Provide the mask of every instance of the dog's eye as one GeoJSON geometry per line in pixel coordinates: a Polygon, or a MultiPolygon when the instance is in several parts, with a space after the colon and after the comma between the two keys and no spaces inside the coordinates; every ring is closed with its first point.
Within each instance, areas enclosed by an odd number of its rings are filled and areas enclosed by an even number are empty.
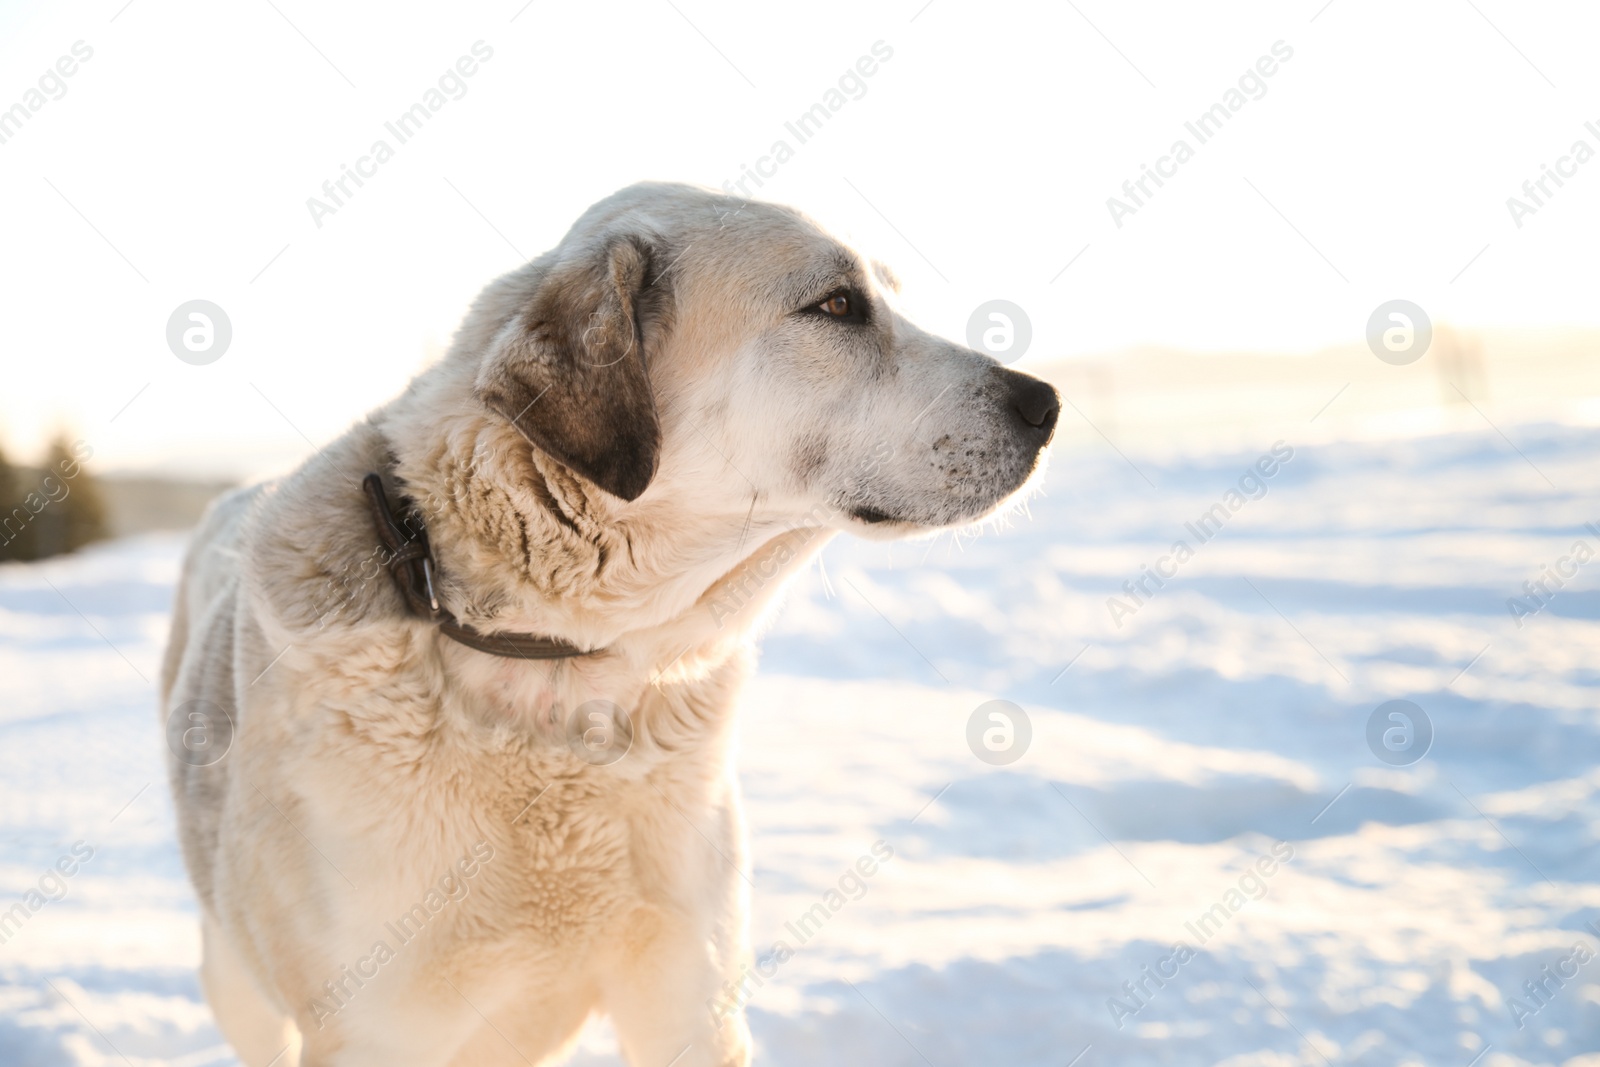
{"type": "Polygon", "coordinates": [[[831,293],[819,302],[805,308],[804,312],[808,314],[819,315],[836,322],[859,325],[867,324],[870,313],[870,302],[853,288],[844,288],[831,293]]]}
{"type": "Polygon", "coordinates": [[[851,302],[848,293],[835,293],[824,299],[816,308],[824,313],[837,318],[848,318],[852,312],[851,302]]]}

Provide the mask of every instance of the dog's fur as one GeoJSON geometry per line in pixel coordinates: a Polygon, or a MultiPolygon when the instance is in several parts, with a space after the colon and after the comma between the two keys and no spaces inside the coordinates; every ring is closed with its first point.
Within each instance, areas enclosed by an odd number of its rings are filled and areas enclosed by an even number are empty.
{"type": "Polygon", "coordinates": [[[653,1067],[748,1063],[750,1038],[741,1014],[711,1010],[745,959],[745,855],[732,753],[736,697],[753,661],[751,637],[779,588],[838,531],[892,537],[981,519],[1015,496],[1038,467],[1058,410],[1053,390],[982,355],[925,334],[895,311],[895,280],[796,211],[680,185],[639,184],[591,207],[553,251],[491,284],[472,307],[447,356],[392,401],[283,479],[227,495],[207,513],[186,558],[162,680],[163,716],[199,700],[227,709],[235,728],[231,750],[209,767],[170,761],[183,847],[203,913],[203,985],[223,1031],[250,1067],[534,1064],[559,1057],[594,1010],[610,1014],[629,1063],[653,1067]],[[358,482],[371,470],[415,504],[437,555],[440,601],[477,630],[551,634],[599,654],[547,663],[499,658],[455,644],[410,614],[386,570],[358,482]],[[632,749],[609,766],[585,761],[567,742],[575,708],[603,698],[631,714],[632,749]],[[844,289],[851,314],[832,318],[817,305],[844,289]]]}

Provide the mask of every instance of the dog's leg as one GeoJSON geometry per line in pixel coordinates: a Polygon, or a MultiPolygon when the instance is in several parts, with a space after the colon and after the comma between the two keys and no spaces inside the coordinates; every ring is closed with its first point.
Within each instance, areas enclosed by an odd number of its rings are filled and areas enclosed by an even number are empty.
{"type": "MultiPolygon", "coordinates": [[[[746,1067],[751,1061],[750,1037],[742,1006],[750,991],[739,992],[740,969],[733,961],[743,950],[728,952],[729,960],[715,960],[708,954],[706,939],[693,936],[687,926],[678,926],[670,933],[663,931],[644,946],[636,947],[627,966],[619,969],[608,983],[604,1000],[628,1063],[640,1067],[746,1067]]],[[[728,925],[731,930],[742,929],[742,916],[728,925]]]]}
{"type": "Polygon", "coordinates": [[[304,1018],[305,1050],[300,1067],[520,1067],[555,1062],[552,1055],[574,1043],[595,1000],[592,988],[579,988],[524,1000],[520,986],[489,973],[470,980],[459,974],[451,981],[431,961],[409,972],[387,972],[376,986],[370,982],[336,1013],[322,1018],[320,1027],[313,1018],[304,1018]]]}
{"type": "Polygon", "coordinates": [[[247,1067],[294,1067],[299,1061],[300,1035],[289,1017],[277,1009],[260,990],[236,951],[210,917],[206,915],[202,924],[203,953],[201,975],[203,991],[212,1009],[219,1028],[247,1067]]]}
{"type": "Polygon", "coordinates": [[[490,1011],[470,1040],[459,1049],[450,1063],[451,1067],[526,1067],[530,1064],[561,1064],[576,1045],[594,1002],[592,991],[584,990],[567,995],[540,996],[498,1011],[490,1011]]]}

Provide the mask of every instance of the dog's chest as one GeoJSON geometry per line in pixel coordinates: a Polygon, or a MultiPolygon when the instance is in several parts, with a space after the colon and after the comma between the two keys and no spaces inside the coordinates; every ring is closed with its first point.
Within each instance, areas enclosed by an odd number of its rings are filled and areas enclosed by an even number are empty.
{"type": "Polygon", "coordinates": [[[542,758],[520,753],[476,767],[469,792],[428,807],[446,814],[428,835],[441,844],[431,863],[442,870],[469,853],[479,859],[471,878],[458,878],[455,926],[463,939],[512,963],[518,956],[544,967],[557,955],[603,952],[645,934],[664,912],[675,910],[682,901],[703,898],[705,864],[688,859],[706,851],[709,835],[729,857],[737,853],[735,798],[700,774],[628,774],[614,768],[581,765],[566,752],[552,751],[542,758]]]}

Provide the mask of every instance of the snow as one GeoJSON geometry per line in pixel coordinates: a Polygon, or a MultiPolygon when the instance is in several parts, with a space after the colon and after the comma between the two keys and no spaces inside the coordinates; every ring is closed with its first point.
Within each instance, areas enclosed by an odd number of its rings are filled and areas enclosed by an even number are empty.
{"type": "MultiPolygon", "coordinates": [[[[748,1004],[761,1063],[922,1065],[1373,1064],[1600,1067],[1600,935],[1583,925],[1600,919],[1600,560],[1588,564],[1520,627],[1505,604],[1581,538],[1600,548],[1600,475],[1592,429],[1532,423],[1408,438],[1291,441],[1295,455],[1193,557],[1118,627],[1106,601],[1156,560],[1271,447],[1121,455],[1086,433],[1062,441],[1041,495],[992,530],[889,546],[840,540],[796,587],[773,627],[743,716],[740,762],[754,847],[752,942],[764,957],[780,939],[793,949],[748,1004]],[[1409,767],[1380,763],[1365,742],[1368,715],[1391,698],[1416,701],[1436,731],[1428,756],[1409,767]],[[1033,738],[1019,760],[992,767],[967,747],[968,718],[995,698],[1025,708],[1033,738]],[[1591,957],[1540,1006],[1523,987],[1583,943],[1591,957]],[[842,885],[844,902],[802,945],[789,929],[842,885]],[[877,841],[894,853],[868,875],[852,874],[877,841]],[[1144,967],[1177,971],[1157,988],[1144,967]],[[1204,943],[1190,929],[1211,914],[1204,943]]],[[[45,882],[51,899],[0,947],[0,1061],[7,1065],[234,1064],[198,991],[196,909],[177,853],[152,694],[182,537],[154,536],[113,543],[45,564],[0,567],[0,911],[45,882]],[[70,878],[47,875],[78,841],[95,850],[70,878]]],[[[573,1062],[618,1063],[607,1026],[594,1023],[573,1062]]]]}

